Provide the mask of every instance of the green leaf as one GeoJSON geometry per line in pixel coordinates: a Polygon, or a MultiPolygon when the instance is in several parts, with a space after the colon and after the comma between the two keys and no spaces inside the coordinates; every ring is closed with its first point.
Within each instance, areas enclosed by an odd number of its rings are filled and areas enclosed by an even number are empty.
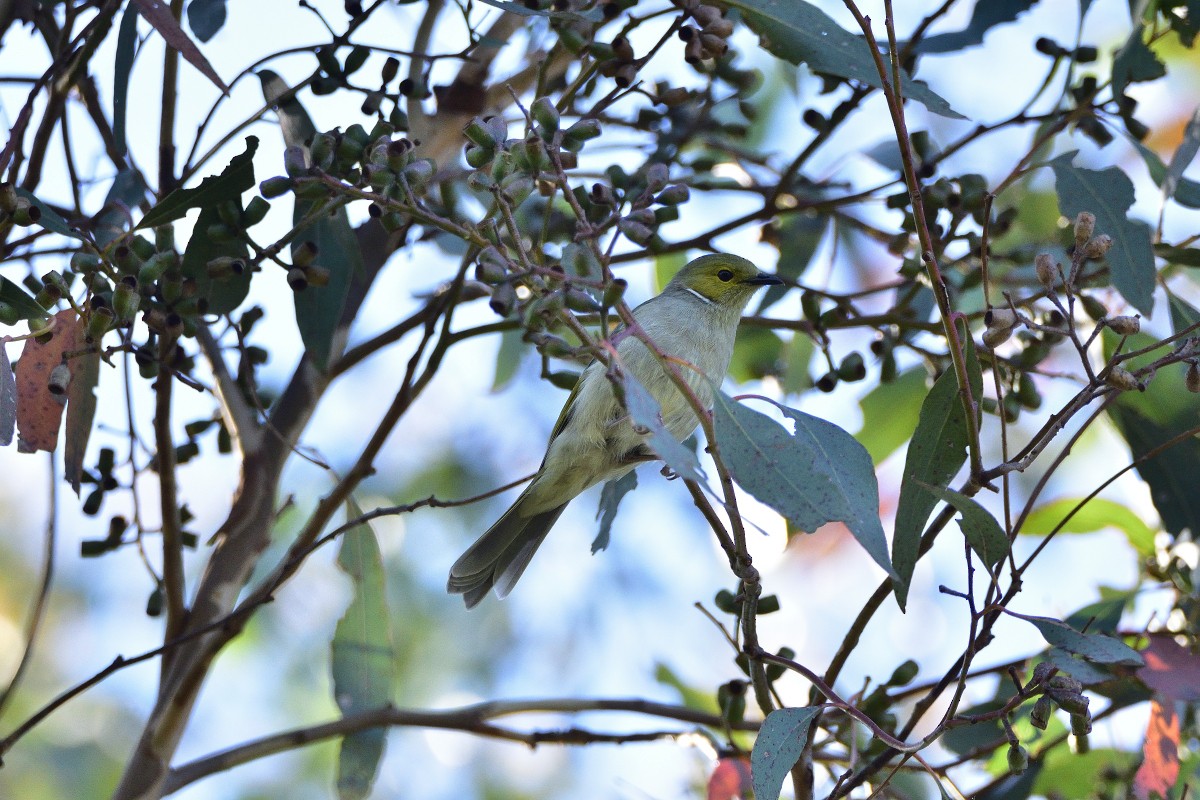
{"type": "Polygon", "coordinates": [[[192,208],[212,208],[228,200],[239,200],[243,192],[255,187],[253,160],[259,141],[256,136],[247,136],[245,151],[234,157],[219,175],[206,177],[198,187],[176,189],[152,208],[137,225],[137,229],[151,228],[180,219],[192,208]]]}
{"type": "Polygon", "coordinates": [[[64,475],[78,497],[80,490],[84,459],[92,430],[97,406],[96,390],[100,375],[100,352],[89,352],[72,358],[69,363],[71,373],[65,417],[64,475]]]}
{"type": "Polygon", "coordinates": [[[1010,611],[1011,615],[1029,622],[1034,625],[1049,644],[1062,649],[1096,663],[1138,667],[1143,665],[1143,659],[1135,650],[1116,639],[1101,633],[1081,633],[1060,620],[1046,617],[1025,615],[1010,611]]]}
{"type": "Polygon", "coordinates": [[[1144,25],[1135,26],[1126,42],[1114,55],[1111,77],[1114,97],[1124,95],[1129,83],[1151,81],[1166,76],[1166,67],[1143,40],[1144,25]]]}
{"type": "Polygon", "coordinates": [[[1168,197],[1174,196],[1183,177],[1183,173],[1191,164],[1200,148],[1200,107],[1193,114],[1185,128],[1182,140],[1173,155],[1168,168],[1164,189],[1168,197]]]}
{"type": "Polygon", "coordinates": [[[202,42],[208,42],[224,26],[226,19],[226,0],[191,0],[187,7],[187,17],[189,26],[198,39],[202,42]]]}
{"type": "Polygon", "coordinates": [[[1069,219],[1074,219],[1081,210],[1093,213],[1096,218],[1096,231],[1113,237],[1113,245],[1107,256],[1113,284],[1129,303],[1148,317],[1153,312],[1153,295],[1156,277],[1150,229],[1146,223],[1128,219],[1127,212],[1135,200],[1133,183],[1121,170],[1114,167],[1101,170],[1093,170],[1072,166],[1075,151],[1056,158],[1050,163],[1055,175],[1060,212],[1069,219]]]}
{"type": "Polygon", "coordinates": [[[48,316],[47,312],[19,285],[0,274],[0,302],[6,303],[14,308],[21,319],[41,319],[48,316]]]}
{"type": "MultiPolygon", "coordinates": [[[[796,280],[804,273],[820,245],[828,228],[829,216],[821,214],[805,212],[788,215],[782,222],[778,233],[780,256],[777,266],[777,274],[783,279],[796,280]]],[[[760,315],[768,308],[782,298],[792,288],[788,286],[774,285],[768,286],[756,313],[760,315]]]]}
{"type": "Polygon", "coordinates": [[[113,94],[113,130],[114,146],[117,154],[123,156],[127,153],[126,134],[127,104],[129,83],[137,45],[137,26],[138,12],[136,4],[130,3],[123,14],[116,42],[116,49],[114,61],[113,94]]]}
{"type": "Polygon", "coordinates": [[[7,446],[11,444],[15,430],[17,395],[15,378],[4,343],[0,341],[0,446],[7,446]]]}
{"type": "Polygon", "coordinates": [[[674,276],[687,262],[686,253],[680,252],[659,255],[655,257],[655,283],[656,293],[660,293],[674,276]]]}
{"type": "MultiPolygon", "coordinates": [[[[908,446],[895,522],[892,550],[892,560],[899,577],[894,586],[898,603],[903,610],[906,606],[907,593],[918,556],[921,537],[930,514],[939,499],[922,485],[946,487],[966,461],[969,438],[967,418],[960,397],[957,377],[953,369],[947,369],[937,380],[922,404],[916,429],[908,446]]],[[[967,369],[973,397],[981,398],[983,382],[973,340],[962,325],[960,329],[966,348],[967,369]]]]}
{"type": "Polygon", "coordinates": [[[720,714],[720,708],[712,692],[702,691],[686,683],[668,666],[660,662],[656,664],[654,676],[656,681],[677,691],[685,707],[698,711],[711,714],[720,714]]]}
{"type": "MultiPolygon", "coordinates": [[[[354,598],[337,625],[332,643],[332,671],[335,699],[344,715],[382,707],[391,701],[394,676],[394,652],[390,637],[390,618],[386,602],[383,564],[375,534],[365,522],[343,533],[338,556],[338,566],[351,578],[354,598]]],[[[340,799],[363,798],[368,795],[376,773],[386,737],[386,728],[375,728],[348,735],[343,739],[339,757],[337,785],[340,799]]],[[[356,503],[349,501],[346,512],[352,519],[363,515],[356,503]]]]}
{"type": "Polygon", "coordinates": [[[1169,304],[1171,315],[1173,332],[1178,334],[1200,322],[1200,311],[1172,292],[1169,296],[1169,304]]]}
{"type": "Polygon", "coordinates": [[[1021,775],[1009,775],[991,786],[986,790],[974,796],[974,800],[1024,800],[1032,795],[1034,785],[1042,769],[1042,761],[1032,761],[1027,769],[1021,775]]]}
{"type": "Polygon", "coordinates": [[[635,489],[637,485],[636,470],[632,470],[618,479],[607,481],[602,488],[597,517],[600,523],[599,531],[592,544],[591,551],[593,555],[599,551],[607,549],[610,539],[611,527],[616,515],[620,503],[624,496],[635,489]]]}
{"type": "Polygon", "coordinates": [[[812,338],[797,331],[792,337],[785,353],[786,364],[782,383],[785,394],[794,395],[812,387],[813,382],[809,372],[809,368],[816,350],[812,338]]]}
{"type": "Polygon", "coordinates": [[[623,400],[635,428],[647,433],[646,445],[678,475],[686,479],[703,483],[705,480],[695,453],[672,436],[662,421],[660,407],[648,390],[625,370],[620,370],[617,378],[623,390],[623,400]]]}
{"type": "MultiPolygon", "coordinates": [[[[1200,414],[1200,395],[1190,393],[1184,384],[1185,371],[1182,364],[1159,370],[1144,392],[1121,392],[1107,408],[1107,413],[1126,442],[1134,459],[1139,460],[1160,449],[1167,442],[1196,427],[1200,414]]],[[[1164,529],[1177,535],[1184,530],[1200,531],[1200,492],[1196,491],[1195,471],[1200,459],[1200,438],[1192,435],[1138,464],[1136,471],[1149,487],[1151,498],[1161,518],[1164,529]]],[[[1139,349],[1155,342],[1151,337],[1140,334],[1129,338],[1128,349],[1139,349]]],[[[1110,354],[1117,338],[1107,331],[1104,340],[1106,356],[1110,354]]]]}
{"type": "Polygon", "coordinates": [[[500,338],[500,345],[497,353],[495,373],[491,390],[495,392],[505,387],[515,375],[527,348],[523,338],[523,331],[519,329],[501,331],[500,338]]]}
{"type": "MultiPolygon", "coordinates": [[[[316,264],[329,272],[329,282],[323,286],[310,286],[294,293],[294,304],[298,329],[305,347],[317,368],[324,370],[332,354],[333,339],[341,318],[353,277],[365,271],[362,255],[344,206],[339,206],[330,214],[322,214],[299,230],[291,245],[292,251],[310,241],[317,246],[316,264]]],[[[307,159],[308,143],[317,131],[311,119],[292,91],[280,77],[270,70],[263,70],[258,73],[266,101],[277,107],[282,134],[288,147],[303,147],[307,159]]],[[[297,224],[326,204],[325,200],[296,199],[292,221],[297,224]]]]}
{"type": "MultiPolygon", "coordinates": [[[[747,24],[760,38],[763,47],[776,56],[794,64],[806,63],[812,71],[850,79],[877,88],[882,88],[882,81],[865,40],[842,28],[820,9],[804,0],[727,0],[727,5],[740,9],[743,13],[747,24]]],[[[904,75],[902,79],[902,94],[925,105],[929,110],[941,116],[957,119],[965,119],[952,109],[946,100],[930,90],[927,85],[904,75]]],[[[884,63],[889,63],[885,54],[884,63]]]]}
{"type": "Polygon", "coordinates": [[[1200,249],[1192,247],[1179,247],[1161,243],[1154,245],[1153,249],[1156,256],[1162,258],[1170,264],[1185,267],[1200,267],[1200,249]]]}
{"type": "MultiPolygon", "coordinates": [[[[1129,141],[1139,153],[1147,165],[1147,169],[1152,179],[1159,187],[1165,187],[1168,173],[1168,168],[1154,151],[1130,136],[1129,141]]],[[[1167,197],[1175,200],[1179,205],[1189,208],[1200,208],[1200,182],[1181,177],[1176,183],[1173,194],[1167,197]]]]}
{"type": "Polygon", "coordinates": [[[959,524],[970,546],[990,568],[1001,562],[1010,550],[1008,537],[995,518],[974,499],[951,489],[922,484],[924,488],[941,500],[954,507],[962,515],[959,524]]]}
{"type": "Polygon", "coordinates": [[[38,208],[41,214],[38,223],[42,228],[61,235],[80,240],[84,240],[84,236],[77,231],[71,228],[61,216],[23,187],[15,187],[16,193],[38,208]]]}
{"type": "Polygon", "coordinates": [[[1041,759],[1041,767],[1033,786],[1034,793],[1044,796],[1053,796],[1067,800],[1085,800],[1109,794],[1114,784],[1114,776],[1130,776],[1140,758],[1138,753],[1107,748],[1090,750],[1085,753],[1075,752],[1072,748],[1060,746],[1049,750],[1041,759]]]}
{"type": "Polygon", "coordinates": [[[820,712],[820,708],[813,707],[783,708],[771,712],[764,720],[754,744],[751,756],[751,765],[754,796],[763,800],[779,797],[784,780],[801,755],[807,742],[812,721],[820,712]]]}
{"type": "Polygon", "coordinates": [[[927,393],[927,371],[922,367],[915,367],[900,374],[890,383],[880,383],[859,401],[863,416],[862,428],[855,436],[866,448],[876,466],[911,438],[918,423],[922,403],[927,393]]]}
{"type": "Polygon", "coordinates": [[[795,434],[768,417],[718,392],[714,404],[714,428],[721,457],[734,479],[752,496],[779,512],[797,527],[810,533],[829,521],[842,521],[873,559],[889,574],[894,574],[888,558],[886,538],[879,520],[878,486],[869,454],[853,437],[832,423],[775,403],[781,412],[795,423],[795,434]]]}
{"type": "Polygon", "coordinates": [[[214,258],[227,257],[246,261],[250,252],[244,239],[215,240],[205,233],[209,227],[221,222],[220,214],[216,206],[205,206],[197,217],[194,232],[189,240],[184,253],[181,269],[184,276],[191,278],[196,282],[198,296],[206,298],[208,302],[206,312],[212,314],[226,314],[238,307],[248,294],[252,275],[249,264],[241,274],[231,275],[215,279],[209,274],[208,265],[214,258]]]}
{"type": "Polygon", "coordinates": [[[1062,521],[1081,500],[1074,498],[1063,498],[1041,506],[1030,513],[1019,533],[1025,535],[1047,536],[1058,527],[1059,533],[1075,534],[1089,533],[1111,527],[1122,531],[1142,559],[1154,554],[1154,531],[1126,506],[1104,498],[1093,498],[1059,528],[1062,521]]]}
{"type": "Polygon", "coordinates": [[[1032,8],[1039,0],[988,0],[988,2],[979,2],[975,4],[971,18],[966,28],[956,31],[925,37],[914,48],[916,52],[926,54],[955,52],[981,44],[987,31],[996,26],[1016,20],[1020,14],[1032,8]]]}

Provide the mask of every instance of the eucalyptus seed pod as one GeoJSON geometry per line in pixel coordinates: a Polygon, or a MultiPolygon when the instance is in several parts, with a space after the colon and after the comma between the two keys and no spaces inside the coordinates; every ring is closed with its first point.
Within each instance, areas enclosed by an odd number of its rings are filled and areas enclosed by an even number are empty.
{"type": "Polygon", "coordinates": [[[1140,332],[1140,318],[1137,316],[1128,316],[1124,315],[1109,318],[1106,322],[1107,326],[1116,333],[1122,335],[1132,335],[1140,332]]]}
{"type": "Polygon", "coordinates": [[[654,162],[647,165],[644,173],[648,191],[655,193],[662,191],[667,185],[669,178],[669,168],[665,164],[654,162]]]}
{"type": "Polygon", "coordinates": [[[126,276],[114,287],[112,304],[114,313],[119,322],[128,322],[134,319],[139,307],[141,296],[138,290],[136,277],[132,276],[126,276]]]}
{"type": "Polygon", "coordinates": [[[581,289],[573,288],[568,288],[564,294],[564,300],[566,305],[570,310],[581,313],[592,313],[601,311],[601,306],[591,294],[581,289]]]}
{"type": "Polygon", "coordinates": [[[1085,711],[1081,713],[1072,713],[1070,716],[1071,731],[1074,736],[1081,737],[1090,734],[1092,727],[1091,715],[1085,711]]]}
{"type": "Polygon", "coordinates": [[[1007,762],[1010,772],[1016,775],[1020,775],[1024,773],[1029,765],[1029,758],[1028,751],[1022,746],[1018,744],[1011,744],[1008,749],[1007,754],[1007,762]]]}
{"type": "Polygon", "coordinates": [[[1018,320],[1016,313],[1013,309],[1006,307],[991,307],[985,312],[984,319],[985,326],[990,330],[1005,329],[1010,329],[1015,326],[1018,320]]]}
{"type": "Polygon", "coordinates": [[[244,227],[250,227],[257,224],[263,220],[270,208],[270,203],[262,197],[254,196],[247,204],[243,213],[242,219],[244,227]]]}
{"type": "Polygon", "coordinates": [[[85,334],[87,342],[93,342],[102,339],[105,333],[113,327],[115,320],[115,312],[110,308],[106,307],[92,308],[86,321],[85,334]]]}
{"type": "MultiPolygon", "coordinates": [[[[307,176],[309,171],[303,148],[296,145],[286,147],[284,155],[284,164],[287,175],[291,178],[298,178],[307,176]]],[[[263,193],[267,194],[264,186],[263,193]]]]}
{"type": "Polygon", "coordinates": [[[1094,237],[1085,244],[1084,255],[1090,259],[1098,259],[1103,257],[1111,248],[1113,244],[1113,238],[1106,234],[1101,234],[1094,237]]]}
{"type": "Polygon", "coordinates": [[[1120,366],[1114,366],[1107,375],[1105,380],[1108,385],[1123,391],[1137,389],[1141,388],[1137,378],[1128,370],[1120,366]]]}
{"type": "Polygon", "coordinates": [[[288,270],[287,277],[287,281],[289,285],[294,292],[300,292],[304,290],[308,287],[308,280],[306,274],[306,270],[302,268],[294,267],[288,270]]]}
{"type": "Polygon", "coordinates": [[[1049,253],[1041,253],[1036,256],[1035,261],[1035,267],[1037,278],[1042,285],[1047,288],[1051,288],[1055,283],[1058,277],[1055,261],[1049,253]]]}
{"type": "Polygon", "coordinates": [[[494,288],[489,305],[496,314],[502,317],[508,317],[516,307],[518,300],[514,287],[508,283],[501,283],[494,288]]]}
{"type": "Polygon", "coordinates": [[[495,154],[495,150],[491,148],[487,148],[469,144],[465,150],[465,159],[468,165],[476,169],[480,169],[487,166],[492,160],[495,154]]]}
{"type": "Polygon", "coordinates": [[[70,369],[66,363],[60,363],[53,368],[48,379],[47,388],[51,394],[65,402],[65,397],[71,378],[71,374],[70,369]]]}
{"type": "Polygon", "coordinates": [[[623,219],[618,222],[618,229],[628,238],[636,244],[643,246],[647,245],[650,240],[654,235],[654,231],[649,227],[641,223],[628,219],[623,219]]]}
{"type": "Polygon", "coordinates": [[[281,176],[276,176],[263,180],[259,185],[260,192],[264,198],[270,199],[281,196],[291,191],[293,184],[291,177],[281,176]]]}
{"type": "Polygon", "coordinates": [[[4,301],[0,301],[0,324],[8,326],[16,325],[20,320],[20,313],[16,307],[4,301]]]}
{"type": "Polygon", "coordinates": [[[1046,730],[1050,716],[1053,710],[1052,701],[1047,695],[1042,694],[1035,703],[1030,713],[1030,722],[1033,727],[1042,730],[1046,730]]]}
{"type": "Polygon", "coordinates": [[[982,335],[982,341],[984,345],[990,349],[994,349],[1007,341],[1012,336],[1013,330],[1012,326],[1007,328],[987,328],[982,335]]]}
{"type": "Polygon", "coordinates": [[[529,196],[533,192],[534,186],[533,180],[525,175],[513,174],[505,178],[500,185],[500,190],[513,208],[520,206],[529,196]]]}
{"type": "Polygon", "coordinates": [[[605,287],[602,299],[603,307],[610,308],[618,304],[623,297],[628,286],[627,281],[621,278],[615,278],[605,287]]]}
{"type": "Polygon", "coordinates": [[[318,133],[313,138],[310,145],[310,156],[313,164],[322,171],[327,171],[332,168],[334,161],[335,141],[334,137],[327,133],[318,133]]]}
{"type": "Polygon", "coordinates": [[[538,127],[538,134],[546,139],[550,138],[558,131],[560,123],[560,115],[554,103],[547,97],[541,97],[534,102],[530,109],[531,116],[538,127]]]}
{"type": "Polygon", "coordinates": [[[1095,229],[1096,219],[1093,213],[1082,211],[1077,215],[1074,225],[1074,238],[1076,247],[1081,247],[1087,244],[1092,237],[1095,229]]]}
{"type": "Polygon", "coordinates": [[[242,274],[245,269],[245,263],[242,259],[228,256],[222,256],[210,260],[206,265],[206,272],[209,277],[215,280],[222,280],[233,276],[242,274]]]}
{"type": "Polygon", "coordinates": [[[1185,385],[1189,392],[1194,393],[1200,393],[1200,362],[1193,361],[1188,364],[1185,376],[1185,385]]]}
{"type": "Polygon", "coordinates": [[[102,268],[104,261],[99,255],[85,251],[77,251],[70,257],[70,264],[72,269],[76,272],[82,274],[88,274],[96,271],[102,268]]]}
{"type": "Polygon", "coordinates": [[[474,117],[464,128],[463,133],[468,140],[480,147],[493,149],[504,140],[495,138],[492,126],[486,123],[480,117],[474,117]]]}
{"type": "Polygon", "coordinates": [[[41,210],[37,206],[32,204],[26,197],[18,196],[15,202],[15,206],[11,214],[12,221],[19,226],[30,226],[35,224],[41,219],[41,210]]]}

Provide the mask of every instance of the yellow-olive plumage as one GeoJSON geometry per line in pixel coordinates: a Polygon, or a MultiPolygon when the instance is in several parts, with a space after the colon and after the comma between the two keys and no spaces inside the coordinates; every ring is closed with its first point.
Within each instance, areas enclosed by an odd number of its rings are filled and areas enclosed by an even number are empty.
{"type": "MultiPolygon", "coordinates": [[[[468,608],[475,606],[494,587],[501,598],[509,593],[566,505],[577,495],[597,483],[621,477],[650,455],[643,435],[636,432],[605,374],[606,365],[595,361],[585,369],[559,416],[539,471],[519,498],[452,566],[448,583],[449,592],[462,594],[468,608]]],[[[633,309],[634,318],[661,352],[695,367],[678,370],[704,405],[711,405],[714,385],[719,385],[729,367],[737,326],[746,304],[760,286],[780,283],[779,279],[757,269],[750,261],[735,255],[716,254],[699,257],[682,268],[659,295],[633,309]]],[[[657,400],[666,429],[679,441],[687,437],[699,424],[694,409],[649,349],[635,336],[623,336],[616,348],[621,365],[657,400]]]]}

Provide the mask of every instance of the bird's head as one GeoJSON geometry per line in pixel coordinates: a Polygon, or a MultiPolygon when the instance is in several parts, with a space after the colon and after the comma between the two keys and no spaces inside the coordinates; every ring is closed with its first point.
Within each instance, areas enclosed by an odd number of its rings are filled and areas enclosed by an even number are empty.
{"type": "Polygon", "coordinates": [[[668,285],[667,290],[687,291],[721,307],[742,309],[756,290],[765,285],[774,285],[783,283],[778,277],[761,271],[750,261],[740,256],[719,253],[701,256],[687,264],[672,279],[668,285]]]}

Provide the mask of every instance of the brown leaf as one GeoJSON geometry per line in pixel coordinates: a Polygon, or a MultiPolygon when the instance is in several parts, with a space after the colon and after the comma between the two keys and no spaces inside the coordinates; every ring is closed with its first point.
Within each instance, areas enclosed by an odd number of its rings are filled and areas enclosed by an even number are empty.
{"type": "Polygon", "coordinates": [[[43,344],[34,338],[27,339],[15,371],[17,387],[17,419],[19,434],[19,452],[54,451],[67,394],[53,394],[49,387],[51,372],[63,362],[64,351],[78,349],[84,332],[80,319],[73,310],[67,309],[56,314],[49,341],[43,344]]]}
{"type": "Polygon", "coordinates": [[[1144,748],[1144,759],[1134,778],[1133,793],[1136,800],[1150,800],[1154,795],[1167,799],[1178,778],[1180,768],[1178,749],[1180,730],[1179,718],[1175,711],[1175,702],[1170,700],[1162,701],[1156,698],[1151,702],[1151,713],[1144,748]]]}
{"type": "Polygon", "coordinates": [[[1151,637],[1149,645],[1141,653],[1146,664],[1137,671],[1139,679],[1165,699],[1171,701],[1194,702],[1200,701],[1200,656],[1181,646],[1171,636],[1160,635],[1151,637]]]}
{"type": "Polygon", "coordinates": [[[159,33],[169,45],[177,51],[222,91],[228,97],[229,89],[193,41],[182,28],[167,5],[161,0],[133,0],[142,14],[159,33]]]}
{"type": "Polygon", "coordinates": [[[751,769],[749,759],[743,756],[721,758],[709,779],[706,796],[706,800],[740,800],[748,795],[751,790],[751,769]]]}

